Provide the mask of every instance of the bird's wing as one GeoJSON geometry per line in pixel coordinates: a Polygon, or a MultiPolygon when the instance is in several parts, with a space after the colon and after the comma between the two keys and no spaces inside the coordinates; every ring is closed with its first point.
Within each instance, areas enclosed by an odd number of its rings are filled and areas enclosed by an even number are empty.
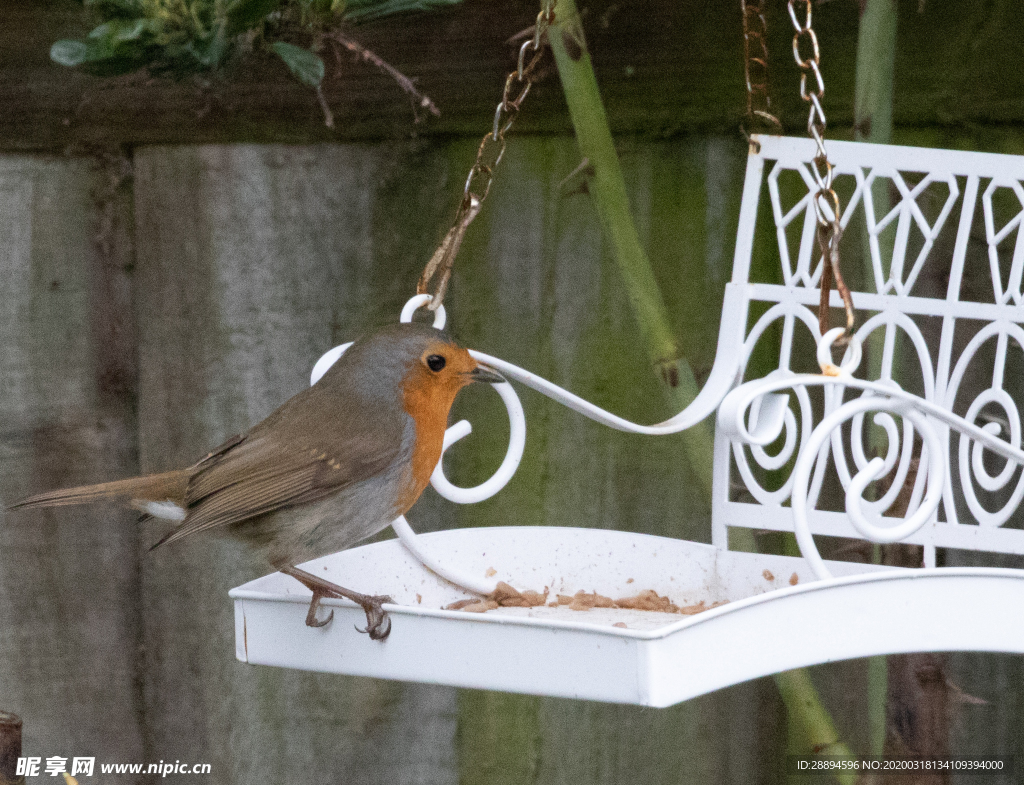
{"type": "Polygon", "coordinates": [[[154,547],[205,529],[233,524],[272,511],[321,499],[348,486],[379,474],[412,449],[411,419],[407,417],[378,418],[356,410],[333,418],[329,429],[320,418],[308,416],[315,407],[299,406],[288,412],[288,404],[243,437],[231,440],[195,465],[185,495],[186,519],[154,547]],[[287,432],[287,442],[279,436],[287,432]]]}

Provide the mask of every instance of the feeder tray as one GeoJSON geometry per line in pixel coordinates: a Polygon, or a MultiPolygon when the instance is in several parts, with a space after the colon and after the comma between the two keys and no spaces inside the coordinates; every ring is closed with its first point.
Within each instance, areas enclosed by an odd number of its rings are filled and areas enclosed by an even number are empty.
{"type": "MultiPolygon", "coordinates": [[[[717,412],[711,545],[622,532],[576,528],[510,527],[454,530],[416,537],[402,517],[394,525],[401,539],[356,548],[305,564],[305,569],[364,593],[390,594],[392,633],[381,643],[355,631],[366,622],[362,610],[345,600],[323,600],[336,611],[333,623],[315,630],[303,624],[311,593],[291,578],[275,573],[234,589],[237,658],[245,662],[326,672],[663,707],[753,678],[817,663],[891,653],[953,650],[1024,653],[1024,626],[1012,623],[1024,605],[1024,570],[977,567],[935,568],[937,547],[1024,555],[1024,531],[1008,525],[1024,493],[1020,418],[1014,398],[1002,388],[1008,343],[1024,346],[1021,275],[1024,256],[1024,159],[1009,156],[829,142],[837,178],[850,176],[855,190],[842,217],[844,229],[855,213],[863,215],[873,259],[868,291],[852,292],[857,311],[869,313],[838,365],[830,353],[841,329],[819,335],[816,308],[821,266],[815,263],[814,181],[808,167],[817,149],[810,140],[762,136],[748,162],[732,280],[727,284],[715,368],[695,402],[664,424],[637,427],[513,365],[477,352],[473,355],[509,377],[615,429],[651,434],[675,433],[717,412]],[[924,569],[904,569],[822,560],[813,539],[820,535],[923,545],[924,569]],[[782,267],[782,284],[750,281],[750,263],[762,191],[767,191],[782,267]],[[992,291],[980,301],[961,299],[962,272],[979,199],[989,251],[992,291]],[[727,550],[730,526],[795,532],[803,557],[764,555],[727,550]],[[499,608],[479,614],[445,607],[493,590],[498,581],[547,594],[549,606],[499,608]],[[665,613],[616,608],[573,609],[556,598],[581,592],[619,600],[650,591],[696,613],[665,613]],[[782,334],[777,369],[763,378],[743,381],[748,359],[769,328],[782,334]],[[861,345],[875,330],[883,347],[880,376],[870,381],[856,376],[861,345]],[[897,362],[920,367],[920,395],[903,390],[893,379],[896,334],[910,347],[897,362]],[[791,370],[795,333],[816,342],[821,375],[791,370]],[[845,513],[816,508],[828,465],[846,490],[845,513]],[[961,388],[984,346],[992,383],[969,401],[961,388]],[[915,285],[927,264],[947,265],[949,286],[932,297],[915,285]],[[863,422],[868,415],[888,435],[885,455],[868,460],[863,422]],[[1022,209],[1003,226],[994,218],[993,195],[1002,188],[1016,196],[1022,209]],[[901,197],[885,215],[876,215],[871,186],[886,181],[901,197]],[[1008,284],[1000,273],[998,248],[1014,230],[1018,235],[1008,284]],[[873,501],[862,498],[866,485],[893,472],[892,488],[873,501]],[[936,260],[935,242],[949,221],[954,257],[936,260]],[[916,200],[931,188],[941,207],[929,221],[916,200]],[[904,518],[885,516],[904,486],[911,489],[904,518]],[[787,206],[781,176],[806,186],[806,193],[787,206]],[[760,477],[790,471],[778,487],[764,487],[760,477]],[[938,339],[926,338],[919,322],[939,322],[938,339]],[[917,470],[911,474],[916,433],[924,439],[917,470]],[[889,226],[896,226],[892,250],[880,251],[889,226]],[[982,412],[1001,407],[1004,426],[982,412]]],[[[432,480],[441,495],[463,504],[492,496],[515,472],[526,436],[521,406],[510,384],[500,384],[512,425],[509,451],[497,475],[478,489],[458,490],[445,479],[440,464],[432,480]]],[[[446,434],[445,450],[471,430],[463,421],[446,434]]],[[[341,347],[324,356],[314,376],[340,356],[341,347]]]]}
{"type": "Polygon", "coordinates": [[[568,605],[498,609],[477,613],[444,610],[446,605],[474,596],[426,571],[397,539],[360,547],[308,563],[305,568],[330,580],[352,584],[372,593],[389,592],[396,604],[385,606],[392,620],[392,634],[381,644],[352,629],[366,624],[362,609],[346,600],[323,600],[336,612],[332,624],[316,630],[303,624],[311,593],[280,572],[234,588],[237,658],[255,664],[475,688],[662,707],[757,677],[810,664],[892,652],[960,650],[1024,651],[1019,625],[1007,625],[998,608],[1007,601],[1024,608],[1024,575],[1008,570],[969,568],[930,571],[923,581],[917,571],[829,561],[836,578],[823,586],[802,558],[723,551],[709,545],[625,532],[568,528],[497,527],[440,532],[420,537],[432,552],[483,576],[497,563],[500,577],[549,591],[549,601],[581,591],[620,599],[649,589],[681,606],[724,604],[691,615],[620,609],[571,610],[568,605]]]}

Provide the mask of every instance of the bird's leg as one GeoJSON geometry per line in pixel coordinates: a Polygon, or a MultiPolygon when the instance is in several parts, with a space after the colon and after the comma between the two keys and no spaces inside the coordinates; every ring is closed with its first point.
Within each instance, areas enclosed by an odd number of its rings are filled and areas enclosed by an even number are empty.
{"type": "Polygon", "coordinates": [[[355,628],[360,632],[365,632],[374,640],[385,640],[391,632],[391,621],[383,609],[381,604],[393,602],[392,598],[386,595],[376,596],[365,595],[340,586],[299,568],[292,566],[285,566],[278,568],[281,572],[294,578],[311,590],[313,594],[306,620],[307,625],[313,627],[322,627],[333,619],[333,610],[325,620],[321,621],[317,618],[317,611],[322,597],[343,597],[351,600],[361,606],[366,614],[367,622],[366,629],[355,628]]]}

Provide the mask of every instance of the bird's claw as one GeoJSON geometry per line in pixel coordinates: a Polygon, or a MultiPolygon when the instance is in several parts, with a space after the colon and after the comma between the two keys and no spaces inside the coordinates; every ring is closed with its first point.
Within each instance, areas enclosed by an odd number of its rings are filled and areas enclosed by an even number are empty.
{"type": "Polygon", "coordinates": [[[388,637],[391,631],[391,621],[382,606],[386,603],[394,603],[393,599],[386,595],[366,595],[336,585],[293,566],[285,565],[280,570],[299,581],[313,593],[305,621],[307,626],[314,628],[324,627],[332,621],[334,616],[332,609],[323,621],[317,616],[322,598],[328,597],[349,599],[362,607],[366,615],[367,623],[366,629],[354,628],[359,632],[368,634],[372,640],[383,641],[388,637]]]}
{"type": "Polygon", "coordinates": [[[320,601],[326,595],[322,592],[318,591],[314,591],[305,622],[307,626],[315,628],[323,627],[330,623],[333,619],[334,613],[333,609],[330,610],[326,618],[322,620],[318,618],[318,611],[320,607],[320,601]]]}
{"type": "Polygon", "coordinates": [[[372,640],[383,641],[388,637],[391,631],[391,619],[381,606],[385,603],[392,603],[393,599],[389,595],[366,597],[365,603],[360,602],[366,614],[367,624],[366,629],[355,628],[358,632],[368,634],[372,640]]]}

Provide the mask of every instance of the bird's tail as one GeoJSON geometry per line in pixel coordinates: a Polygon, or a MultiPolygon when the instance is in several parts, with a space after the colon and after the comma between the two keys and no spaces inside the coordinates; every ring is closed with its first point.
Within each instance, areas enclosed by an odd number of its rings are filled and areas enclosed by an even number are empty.
{"type": "Polygon", "coordinates": [[[55,490],[34,495],[21,500],[12,505],[9,509],[15,509],[50,506],[62,506],[88,503],[104,499],[121,498],[157,501],[168,500],[181,501],[184,497],[189,475],[185,469],[168,472],[91,485],[55,490]]]}

